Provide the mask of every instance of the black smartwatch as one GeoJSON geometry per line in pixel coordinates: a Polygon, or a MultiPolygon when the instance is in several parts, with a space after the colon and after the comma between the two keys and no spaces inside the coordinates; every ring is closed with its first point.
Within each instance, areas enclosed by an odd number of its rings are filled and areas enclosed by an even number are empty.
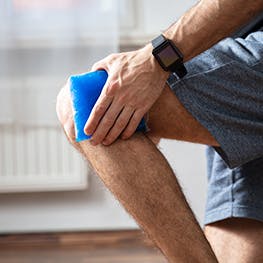
{"type": "Polygon", "coordinates": [[[181,52],[180,51],[171,40],[167,39],[162,35],[161,35],[156,38],[152,40],[153,49],[152,52],[153,55],[156,59],[160,65],[165,71],[169,71],[175,73],[178,77],[179,78],[183,78],[187,73],[187,71],[183,63],[183,56],[181,52]]]}

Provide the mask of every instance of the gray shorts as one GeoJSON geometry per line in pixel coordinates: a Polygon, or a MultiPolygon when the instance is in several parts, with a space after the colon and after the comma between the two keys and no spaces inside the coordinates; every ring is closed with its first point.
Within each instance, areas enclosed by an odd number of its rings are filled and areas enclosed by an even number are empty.
{"type": "Polygon", "coordinates": [[[208,167],[208,180],[209,184],[206,212],[205,225],[210,223],[231,217],[242,217],[255,219],[263,221],[263,32],[259,31],[248,35],[246,39],[238,38],[226,38],[205,52],[186,63],[188,74],[184,79],[178,81],[174,74],[170,76],[167,82],[177,97],[188,111],[210,132],[219,143],[220,147],[208,147],[207,153],[208,167]]]}

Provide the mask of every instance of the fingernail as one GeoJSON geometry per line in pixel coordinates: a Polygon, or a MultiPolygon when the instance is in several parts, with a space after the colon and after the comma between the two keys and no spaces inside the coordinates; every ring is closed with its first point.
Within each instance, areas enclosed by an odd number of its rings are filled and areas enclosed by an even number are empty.
{"type": "Polygon", "coordinates": [[[87,136],[91,136],[93,134],[88,130],[84,130],[84,132],[87,136]]]}

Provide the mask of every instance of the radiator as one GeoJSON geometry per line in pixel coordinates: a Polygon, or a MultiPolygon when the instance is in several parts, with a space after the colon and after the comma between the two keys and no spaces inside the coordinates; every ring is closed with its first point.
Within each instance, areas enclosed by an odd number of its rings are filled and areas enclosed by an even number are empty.
{"type": "Polygon", "coordinates": [[[40,191],[49,191],[66,190],[85,189],[88,185],[88,181],[89,169],[86,163],[73,147],[69,145],[60,127],[30,127],[26,126],[0,125],[0,193],[15,192],[40,191]]]}

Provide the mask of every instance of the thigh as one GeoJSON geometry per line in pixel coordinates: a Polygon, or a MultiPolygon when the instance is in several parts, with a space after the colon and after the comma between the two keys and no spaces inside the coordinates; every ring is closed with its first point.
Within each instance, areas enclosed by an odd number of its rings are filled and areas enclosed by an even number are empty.
{"type": "Polygon", "coordinates": [[[260,262],[263,258],[263,223],[255,220],[238,218],[231,218],[212,224],[205,226],[205,232],[206,236],[219,262],[229,263],[234,262],[244,262],[249,263],[260,262]]]}

